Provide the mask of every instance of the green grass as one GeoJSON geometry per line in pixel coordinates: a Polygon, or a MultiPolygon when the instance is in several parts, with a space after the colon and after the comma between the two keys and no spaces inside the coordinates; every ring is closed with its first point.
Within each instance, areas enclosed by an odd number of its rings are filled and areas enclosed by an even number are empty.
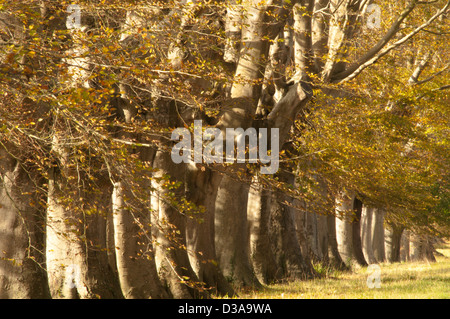
{"type": "Polygon", "coordinates": [[[265,286],[263,290],[246,292],[241,291],[238,298],[264,298],[271,299],[275,298],[298,299],[375,299],[379,298],[388,299],[450,299],[450,242],[436,249],[445,256],[436,256],[437,262],[433,263],[425,262],[406,262],[390,264],[386,263],[379,264],[381,273],[381,288],[368,288],[367,279],[370,274],[365,267],[346,272],[329,271],[319,265],[315,266],[325,277],[306,281],[299,281],[265,286]]]}

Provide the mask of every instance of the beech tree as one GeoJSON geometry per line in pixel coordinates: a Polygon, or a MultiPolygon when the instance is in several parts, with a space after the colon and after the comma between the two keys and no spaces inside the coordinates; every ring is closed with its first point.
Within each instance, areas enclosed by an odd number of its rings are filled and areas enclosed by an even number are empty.
{"type": "MultiPolygon", "coordinates": [[[[3,1],[0,5],[0,95],[0,203],[1,223],[0,296],[7,298],[184,298],[207,297],[212,293],[233,296],[240,287],[256,287],[279,280],[302,280],[317,276],[313,263],[321,262],[346,269],[353,260],[362,266],[375,262],[399,260],[400,230],[407,229],[422,238],[448,235],[448,145],[448,86],[444,76],[448,69],[448,1],[380,1],[375,4],[366,0],[114,1],[27,1],[3,1]],[[259,136],[276,128],[279,136],[269,133],[267,155],[277,153],[276,174],[262,174],[265,162],[226,162],[227,154],[214,154],[216,162],[196,162],[195,157],[210,145],[235,146],[239,137],[226,135],[227,129],[243,130],[252,128],[259,136]],[[192,133],[184,140],[195,146],[184,155],[187,160],[176,163],[171,155],[177,142],[171,133],[180,128],[192,133]],[[224,141],[208,139],[205,131],[194,124],[201,120],[204,128],[218,128],[224,141]]],[[[412,256],[431,256],[429,244],[426,253],[412,249],[412,256]]]]}

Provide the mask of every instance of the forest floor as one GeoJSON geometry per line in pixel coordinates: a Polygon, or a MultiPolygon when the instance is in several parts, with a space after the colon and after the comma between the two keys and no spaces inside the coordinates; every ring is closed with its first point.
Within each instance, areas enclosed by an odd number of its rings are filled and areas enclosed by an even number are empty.
{"type": "Polygon", "coordinates": [[[382,263],[375,269],[364,267],[358,268],[345,272],[331,271],[318,265],[314,266],[318,272],[323,274],[322,278],[305,281],[299,281],[280,284],[266,285],[263,290],[255,291],[241,291],[237,298],[260,299],[276,299],[280,298],[291,299],[375,299],[379,298],[386,299],[450,299],[450,241],[436,247],[440,255],[436,256],[436,262],[420,262],[382,263]],[[377,282],[378,277],[379,288],[373,287],[377,282]]]}

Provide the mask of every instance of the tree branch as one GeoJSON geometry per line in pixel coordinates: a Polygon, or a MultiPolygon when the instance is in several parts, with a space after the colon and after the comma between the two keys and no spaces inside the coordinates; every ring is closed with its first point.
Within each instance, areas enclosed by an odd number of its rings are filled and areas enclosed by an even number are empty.
{"type": "Polygon", "coordinates": [[[406,8],[392,25],[385,35],[365,54],[355,63],[351,65],[345,70],[337,74],[333,74],[331,77],[331,82],[338,82],[353,74],[360,67],[375,57],[387,44],[396,34],[400,29],[400,25],[413,10],[416,6],[418,1],[416,0],[412,0],[406,8]]]}
{"type": "Polygon", "coordinates": [[[440,16],[445,13],[448,9],[450,5],[450,1],[447,1],[446,5],[435,13],[430,19],[405,36],[400,39],[377,53],[372,49],[360,60],[344,71],[337,74],[332,77],[332,83],[340,83],[348,81],[354,78],[360,74],[364,69],[375,63],[382,57],[394,49],[406,42],[422,30],[428,26],[440,16]],[[368,53],[373,51],[374,52],[373,57],[368,53]]]}
{"type": "Polygon", "coordinates": [[[414,82],[413,85],[420,85],[430,81],[431,80],[437,76],[438,76],[444,72],[450,67],[450,63],[449,63],[441,70],[435,73],[427,78],[423,80],[414,82]]]}

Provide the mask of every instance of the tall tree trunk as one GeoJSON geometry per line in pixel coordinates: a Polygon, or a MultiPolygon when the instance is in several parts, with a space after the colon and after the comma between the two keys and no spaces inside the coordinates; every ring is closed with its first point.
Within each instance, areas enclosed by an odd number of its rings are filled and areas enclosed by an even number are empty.
{"type": "Polygon", "coordinates": [[[322,262],[328,263],[329,258],[328,257],[328,233],[327,216],[317,214],[317,228],[318,226],[317,233],[318,238],[317,241],[318,249],[320,256],[322,262]]]}
{"type": "Polygon", "coordinates": [[[354,194],[351,194],[343,192],[336,197],[336,234],[339,252],[343,260],[347,266],[351,266],[354,260],[353,249],[353,229],[352,225],[353,213],[354,194]]]}
{"type": "MultiPolygon", "coordinates": [[[[23,132],[23,139],[16,144],[10,143],[8,135],[15,136],[6,130],[0,131],[0,298],[16,298],[20,299],[29,298],[51,298],[47,277],[45,261],[45,179],[42,175],[42,171],[38,171],[36,166],[27,164],[36,159],[35,155],[42,156],[41,149],[36,153],[35,142],[23,132]],[[30,146],[27,141],[32,141],[30,146]]],[[[39,80],[31,75],[17,77],[8,85],[10,70],[22,75],[31,65],[39,65],[46,69],[48,60],[38,54],[33,57],[29,56],[24,49],[17,52],[17,48],[26,48],[30,34],[26,20],[19,16],[16,10],[10,10],[3,8],[0,13],[0,33],[2,34],[0,58],[2,65],[2,90],[5,100],[1,107],[12,105],[20,106],[13,116],[22,121],[19,126],[26,121],[48,117],[49,109],[47,103],[33,101],[32,93],[22,91],[24,87],[31,88],[39,80]],[[7,54],[19,63],[9,64],[7,54]],[[5,89],[13,83],[14,94],[5,89]],[[6,43],[14,43],[13,48],[6,48],[6,43]]],[[[60,27],[56,21],[61,21],[55,13],[53,23],[36,25],[33,31],[39,33],[44,31],[48,34],[52,34],[53,30],[60,27]]],[[[29,12],[42,20],[46,20],[45,11],[46,4],[40,3],[31,7],[29,12]]],[[[36,126],[45,134],[46,130],[45,124],[36,126]]],[[[3,117],[0,121],[9,125],[8,120],[3,117]]],[[[40,86],[48,83],[39,82],[40,86]]]]}
{"type": "Polygon", "coordinates": [[[411,235],[410,248],[410,261],[421,261],[425,260],[428,261],[435,262],[436,260],[433,253],[434,251],[433,245],[431,239],[427,236],[415,234],[414,233],[411,235]]]}
{"type": "Polygon", "coordinates": [[[436,259],[434,255],[435,251],[434,245],[435,239],[429,236],[426,237],[425,246],[425,259],[430,262],[436,262],[436,259]]]}
{"type": "Polygon", "coordinates": [[[224,61],[231,63],[237,63],[239,59],[239,48],[241,36],[242,22],[242,13],[239,6],[237,5],[235,0],[232,0],[227,8],[225,20],[225,24],[226,42],[224,50],[224,61]]]}
{"type": "Polygon", "coordinates": [[[113,206],[113,216],[115,259],[122,292],[125,298],[129,299],[134,298],[140,299],[157,298],[163,298],[168,297],[161,284],[157,274],[152,245],[151,233],[149,225],[150,221],[150,212],[144,207],[135,201],[133,202],[133,195],[130,189],[132,186],[121,181],[115,183],[112,196],[113,206]],[[135,206],[142,207],[142,211],[136,211],[135,206]]]}
{"type": "Polygon", "coordinates": [[[368,265],[365,259],[362,248],[361,231],[361,224],[362,206],[362,202],[355,197],[354,206],[354,217],[352,221],[352,241],[353,255],[357,262],[361,266],[366,266],[368,265]]]}
{"type": "MultiPolygon", "coordinates": [[[[313,277],[315,273],[308,256],[303,256],[301,250],[295,227],[293,203],[293,198],[281,190],[277,189],[273,191],[270,210],[271,210],[270,216],[271,220],[270,225],[271,242],[276,261],[282,272],[282,278],[291,279],[304,279],[313,277]]],[[[296,180],[293,174],[284,169],[279,172],[279,180],[293,186],[296,180]]]]}
{"type": "MultiPolygon", "coordinates": [[[[110,177],[113,182],[113,191],[111,196],[112,204],[112,217],[109,221],[109,225],[112,229],[110,241],[113,245],[114,256],[109,256],[110,262],[115,262],[114,268],[117,272],[122,292],[125,298],[130,299],[165,298],[169,296],[163,287],[157,273],[154,252],[152,247],[151,214],[149,208],[152,204],[148,201],[150,190],[150,174],[147,170],[134,173],[135,168],[131,169],[132,173],[128,173],[129,168],[114,167],[110,177]]],[[[124,85],[118,85],[122,95],[111,101],[117,113],[117,118],[128,124],[137,119],[137,109],[129,102],[130,98],[128,94],[130,90],[124,85]]],[[[144,163],[152,163],[156,150],[140,147],[129,148],[130,156],[136,155],[144,163]]],[[[127,132],[123,132],[119,127],[116,134],[118,138],[130,141],[139,140],[139,137],[127,132]]],[[[131,19],[129,12],[126,19],[131,19]]]]}
{"type": "Polygon", "coordinates": [[[250,252],[254,270],[258,280],[266,284],[273,283],[281,278],[270,243],[269,233],[270,213],[271,198],[269,190],[263,188],[256,177],[255,177],[250,187],[247,210],[250,228],[250,252]]]}
{"type": "Polygon", "coordinates": [[[362,211],[361,222],[361,234],[363,251],[365,258],[369,264],[374,264],[377,262],[373,251],[372,242],[372,223],[374,208],[372,207],[368,207],[367,205],[363,205],[362,211]]]}
{"type": "Polygon", "coordinates": [[[309,254],[308,254],[314,261],[318,261],[322,258],[321,257],[318,246],[318,233],[317,229],[318,227],[317,220],[317,216],[316,214],[312,212],[306,211],[304,214],[306,233],[307,237],[307,241],[309,248],[309,254]]]}
{"type": "Polygon", "coordinates": [[[312,19],[311,33],[312,43],[312,49],[314,57],[314,74],[321,74],[324,66],[323,58],[327,53],[327,36],[328,32],[327,28],[326,17],[329,13],[326,9],[329,2],[329,0],[316,0],[314,4],[314,13],[312,19]]]}
{"type": "Polygon", "coordinates": [[[402,232],[401,241],[400,255],[400,259],[402,262],[406,262],[410,260],[410,232],[409,230],[405,230],[402,232]]]}
{"type": "Polygon", "coordinates": [[[306,207],[306,203],[303,202],[295,198],[293,202],[293,207],[298,207],[297,211],[294,214],[296,231],[302,255],[311,258],[311,254],[310,247],[308,240],[306,225],[307,221],[306,215],[307,215],[306,207]]]}
{"type": "MultiPolygon", "coordinates": [[[[117,298],[121,296],[120,290],[113,271],[109,266],[106,250],[106,221],[104,217],[105,211],[109,205],[109,199],[104,199],[104,194],[108,194],[108,188],[103,188],[103,199],[87,191],[81,196],[88,203],[97,203],[96,211],[92,213],[87,212],[94,208],[84,207],[81,203],[79,207],[69,206],[62,200],[71,192],[66,186],[63,177],[57,168],[53,168],[49,176],[46,232],[47,236],[46,245],[46,259],[50,291],[53,298],[117,298]]],[[[79,198],[73,198],[74,202],[78,202],[79,198]]]]}
{"type": "Polygon", "coordinates": [[[44,246],[44,213],[40,201],[36,181],[31,179],[32,174],[25,169],[24,164],[14,158],[0,145],[0,268],[0,299],[36,299],[49,298],[50,296],[45,269],[43,252],[44,246]]]}
{"type": "Polygon", "coordinates": [[[412,233],[410,239],[410,260],[413,261],[418,261],[422,260],[423,256],[423,247],[422,238],[416,234],[412,233]]]}
{"type": "Polygon", "coordinates": [[[372,246],[375,258],[378,263],[381,263],[385,261],[384,236],[384,218],[385,212],[381,209],[375,209],[373,213],[372,222],[372,246]]]}
{"type": "Polygon", "coordinates": [[[216,232],[215,239],[216,251],[219,264],[225,277],[237,286],[260,287],[260,283],[255,275],[250,259],[249,234],[247,214],[247,210],[249,187],[246,183],[235,179],[231,176],[225,175],[222,180],[218,192],[215,206],[216,210],[215,225],[216,232]]]}
{"type": "MultiPolygon", "coordinates": [[[[234,290],[224,276],[218,264],[219,260],[217,259],[215,244],[215,209],[218,187],[222,177],[219,173],[209,169],[202,170],[192,166],[186,167],[187,177],[185,181],[186,185],[186,199],[200,207],[205,209],[196,217],[187,219],[187,246],[192,267],[195,271],[200,281],[205,283],[207,287],[212,288],[215,293],[230,296],[234,296],[234,290]]],[[[221,252],[224,252],[223,246],[221,242],[221,252]]]]}
{"type": "Polygon", "coordinates": [[[348,267],[342,259],[338,249],[337,235],[336,226],[336,217],[333,215],[327,215],[327,222],[328,244],[328,257],[330,265],[338,269],[347,269],[348,267]]]}
{"type": "MultiPolygon", "coordinates": [[[[69,115],[66,123],[63,118],[67,115],[58,109],[54,124],[58,129],[67,130],[63,132],[53,132],[52,151],[56,164],[49,171],[46,234],[46,258],[50,290],[53,298],[118,298],[123,297],[116,275],[109,263],[107,250],[106,217],[110,211],[112,187],[108,177],[104,172],[98,173],[102,164],[98,158],[89,154],[90,169],[97,173],[87,175],[82,161],[70,155],[74,151],[69,137],[75,131],[69,124],[72,120],[69,115]],[[68,133],[67,137],[62,135],[68,133]]],[[[88,48],[81,43],[82,31],[88,30],[90,26],[85,23],[89,20],[80,17],[79,26],[75,26],[75,31],[70,33],[72,40],[73,47],[65,52],[68,58],[64,61],[68,66],[66,82],[69,87],[82,90],[91,88],[91,59],[88,55],[88,48]]]]}
{"type": "Polygon", "coordinates": [[[397,225],[393,223],[388,223],[388,224],[385,230],[385,246],[386,258],[388,262],[392,263],[396,262],[400,262],[400,254],[401,240],[403,231],[403,227],[397,225]]]}
{"type": "Polygon", "coordinates": [[[295,62],[296,72],[301,73],[313,73],[313,62],[312,39],[312,14],[314,7],[314,0],[306,0],[301,3],[296,3],[293,8],[294,26],[294,34],[295,62]]]}
{"type": "Polygon", "coordinates": [[[326,263],[328,262],[328,235],[327,216],[317,214],[313,212],[305,211],[307,212],[299,212],[296,219],[297,229],[297,236],[307,236],[303,239],[299,237],[300,244],[302,247],[302,239],[304,242],[305,246],[302,250],[302,254],[311,258],[315,261],[322,261],[326,263]],[[301,227],[305,227],[305,235],[300,235],[301,227]],[[306,248],[307,253],[303,253],[306,248]]]}
{"type": "MultiPolygon", "coordinates": [[[[247,216],[248,185],[236,180],[230,176],[224,175],[218,190],[215,208],[215,225],[216,233],[215,238],[216,252],[220,266],[225,277],[236,282],[237,286],[245,285],[259,288],[260,284],[254,273],[249,257],[249,240],[247,216]]],[[[267,56],[268,50],[268,43],[262,39],[263,35],[263,24],[266,6],[248,1],[245,22],[249,25],[242,30],[242,37],[241,50],[235,73],[242,80],[234,82],[231,91],[231,105],[226,108],[217,126],[223,130],[227,128],[246,128],[251,126],[259,97],[261,86],[252,82],[261,78],[262,68],[260,62],[263,56],[267,56]]],[[[245,165],[236,164],[229,174],[242,174],[245,165]]]]}
{"type": "Polygon", "coordinates": [[[200,292],[202,287],[195,272],[192,268],[186,248],[186,217],[185,212],[175,205],[174,200],[183,198],[184,194],[184,188],[168,189],[169,183],[177,182],[184,180],[185,174],[185,166],[173,163],[170,157],[170,154],[164,151],[157,151],[153,164],[159,170],[153,175],[152,182],[151,208],[153,212],[153,218],[152,223],[154,227],[156,239],[155,250],[155,257],[157,268],[164,285],[166,285],[174,298],[191,298],[200,296],[205,294],[200,292]],[[164,176],[170,176],[167,182],[164,176]]]}
{"type": "MultiPolygon", "coordinates": [[[[293,2],[271,7],[277,18],[276,22],[266,23],[270,17],[267,13],[268,5],[259,1],[249,0],[244,3],[248,4],[244,22],[247,26],[242,32],[241,50],[235,74],[239,81],[235,81],[231,89],[231,106],[224,109],[222,116],[217,126],[222,129],[241,127],[245,129],[252,125],[257,105],[261,95],[261,80],[264,73],[263,60],[268,57],[269,49],[269,39],[273,40],[281,31],[284,26],[293,2]]],[[[249,246],[248,242],[247,213],[248,185],[239,185],[239,183],[233,183],[230,177],[224,176],[218,191],[216,206],[216,215],[220,222],[216,223],[216,240],[217,256],[221,255],[220,260],[221,268],[225,265],[235,265],[233,273],[243,284],[243,279],[250,285],[259,285],[249,262],[249,257],[241,255],[242,250],[248,255],[249,246]],[[243,260],[224,260],[218,244],[222,240],[218,234],[227,233],[218,229],[229,225],[220,220],[226,212],[229,216],[225,220],[232,220],[234,224],[238,221],[244,223],[237,228],[233,227],[229,232],[230,236],[224,238],[233,238],[229,245],[234,245],[236,238],[246,236],[240,246],[226,247],[237,252],[229,255],[242,256],[243,260]],[[236,229],[242,229],[242,234],[230,232],[236,229]],[[240,202],[240,206],[236,206],[235,202],[240,202]],[[226,211],[224,205],[228,205],[226,211]]],[[[311,96],[308,92],[309,87],[297,79],[271,111],[267,118],[268,127],[279,128],[280,146],[282,146],[287,138],[294,120],[300,109],[304,106],[311,96]]],[[[238,166],[236,167],[232,172],[237,172],[238,166]]]]}

